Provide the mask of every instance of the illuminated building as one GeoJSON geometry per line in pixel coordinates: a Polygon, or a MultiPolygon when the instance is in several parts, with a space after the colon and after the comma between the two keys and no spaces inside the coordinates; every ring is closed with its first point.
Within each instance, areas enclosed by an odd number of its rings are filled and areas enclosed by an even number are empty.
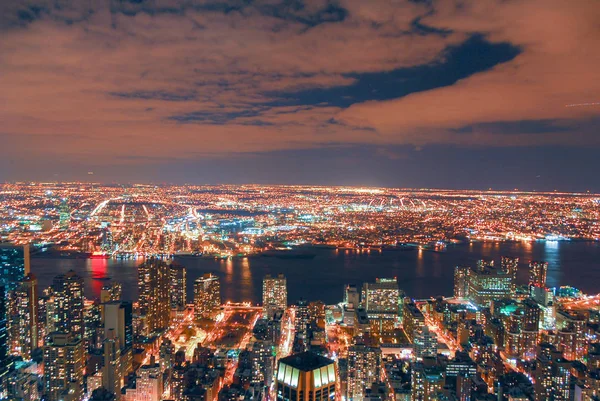
{"type": "Polygon", "coordinates": [[[7,391],[5,385],[6,379],[12,364],[9,358],[8,333],[7,310],[6,290],[4,285],[0,285],[0,399],[7,397],[7,391]]]}
{"type": "Polygon", "coordinates": [[[26,372],[20,369],[17,369],[9,375],[7,382],[8,400],[29,401],[39,401],[41,398],[38,388],[38,376],[35,374],[26,372]]]}
{"type": "Polygon", "coordinates": [[[84,321],[83,317],[84,309],[83,279],[76,274],[73,270],[71,270],[63,275],[56,276],[53,281],[53,285],[55,313],[55,330],[63,332],[69,332],[83,339],[84,331],[84,321]]]}
{"type": "Polygon", "coordinates": [[[363,344],[357,344],[348,348],[348,366],[347,389],[347,400],[359,401],[363,399],[366,387],[368,387],[372,384],[381,380],[382,372],[382,353],[380,348],[367,346],[363,344]]]}
{"type": "Polygon", "coordinates": [[[186,288],[187,283],[186,278],[186,268],[183,266],[175,264],[171,264],[169,267],[170,272],[171,288],[171,308],[175,309],[186,305],[186,288]]]}
{"type": "Polygon", "coordinates": [[[285,276],[280,273],[277,277],[273,277],[270,275],[266,275],[263,280],[262,297],[264,315],[268,318],[272,318],[276,310],[285,310],[287,307],[287,284],[285,276]]]}
{"type": "Polygon", "coordinates": [[[308,352],[304,352],[280,359],[278,365],[276,381],[276,395],[278,401],[319,401],[334,400],[336,397],[336,389],[337,375],[334,361],[314,353],[308,352]]]}
{"type": "Polygon", "coordinates": [[[261,383],[268,387],[271,385],[275,358],[275,347],[271,341],[257,341],[252,344],[251,352],[252,368],[252,383],[261,383]]]}
{"type": "Polygon", "coordinates": [[[74,401],[79,400],[83,397],[83,378],[85,362],[84,349],[82,339],[70,333],[53,332],[49,334],[44,349],[44,393],[47,400],[52,401],[65,400],[70,400],[74,401]]]}
{"type": "Polygon", "coordinates": [[[62,199],[59,208],[59,228],[64,231],[64,230],[68,230],[71,220],[71,216],[70,209],[68,204],[67,199],[62,199]]]}
{"type": "Polygon", "coordinates": [[[146,335],[158,330],[162,330],[169,327],[170,319],[170,287],[171,283],[168,266],[165,262],[154,258],[146,261],[138,267],[139,306],[140,314],[144,322],[143,327],[143,331],[146,335]]]}
{"type": "Polygon", "coordinates": [[[376,332],[381,334],[385,334],[393,332],[399,317],[399,312],[400,292],[396,278],[377,278],[375,283],[364,283],[362,291],[362,305],[367,312],[372,325],[376,332]]]}
{"type": "Polygon", "coordinates": [[[298,334],[306,335],[307,327],[309,323],[309,318],[308,301],[304,300],[299,300],[295,306],[296,311],[295,312],[295,333],[298,334]]]}
{"type": "Polygon", "coordinates": [[[121,364],[121,348],[118,333],[113,329],[109,329],[106,333],[103,346],[104,358],[104,364],[102,372],[102,379],[103,387],[111,393],[120,396],[120,392],[123,382],[123,370],[121,364]]]}
{"type": "Polygon", "coordinates": [[[359,294],[357,286],[353,284],[348,284],[345,286],[344,293],[344,303],[348,305],[352,305],[353,309],[359,307],[360,303],[360,294],[359,294]]]}
{"type": "Polygon", "coordinates": [[[100,301],[102,303],[117,301],[121,301],[122,291],[122,287],[121,283],[117,282],[113,282],[103,286],[101,290],[100,301]]]}
{"type": "Polygon", "coordinates": [[[456,395],[458,401],[471,401],[472,384],[473,378],[477,377],[477,367],[476,365],[466,352],[459,352],[456,353],[455,358],[448,362],[446,366],[446,384],[454,384],[456,395]]]}
{"type": "Polygon", "coordinates": [[[529,265],[530,270],[529,281],[529,287],[535,286],[544,288],[546,285],[546,279],[548,266],[548,262],[538,261],[532,261],[529,265]]]}
{"type": "Polygon", "coordinates": [[[28,273],[30,273],[30,258],[29,245],[20,246],[8,244],[0,244],[0,285],[5,285],[7,293],[15,289],[28,273]]]}
{"type": "Polygon", "coordinates": [[[454,298],[464,298],[468,297],[469,284],[468,286],[469,281],[470,267],[466,266],[456,266],[454,274],[454,298]]]}
{"type": "Polygon", "coordinates": [[[403,328],[406,335],[410,342],[413,343],[417,334],[425,325],[424,317],[422,313],[414,303],[410,299],[406,298],[404,302],[403,319],[403,328]]]}
{"type": "Polygon", "coordinates": [[[438,393],[442,391],[445,384],[445,372],[443,368],[436,363],[435,358],[425,358],[422,362],[418,362],[413,365],[411,375],[412,401],[427,401],[436,399],[438,393]]]}
{"type": "Polygon", "coordinates": [[[159,364],[155,362],[155,358],[152,356],[149,364],[141,366],[137,371],[135,383],[135,388],[127,388],[125,394],[122,395],[121,400],[124,401],[137,401],[141,400],[146,401],[160,401],[164,390],[163,379],[163,375],[159,364]]]}
{"type": "Polygon", "coordinates": [[[38,310],[37,287],[37,280],[34,275],[30,273],[24,279],[16,289],[10,293],[8,301],[10,306],[8,311],[10,350],[11,354],[20,356],[26,360],[30,360],[32,351],[38,348],[38,310]]]}
{"type": "Polygon", "coordinates": [[[518,269],[519,257],[511,257],[501,256],[501,263],[500,270],[504,273],[510,275],[512,278],[511,297],[514,298],[516,294],[516,282],[518,269]]]}
{"type": "Polygon", "coordinates": [[[215,318],[219,311],[221,305],[220,282],[218,277],[209,273],[200,278],[196,279],[194,283],[194,309],[195,319],[198,321],[202,319],[211,319],[215,318]]]}
{"type": "Polygon", "coordinates": [[[437,356],[438,346],[437,335],[429,329],[426,325],[418,329],[414,338],[414,345],[415,357],[420,360],[426,357],[433,357],[437,356]]]}
{"type": "Polygon", "coordinates": [[[512,276],[497,269],[482,266],[476,270],[471,270],[469,277],[469,287],[468,296],[476,305],[483,306],[489,306],[491,301],[510,298],[513,285],[512,276]]]}
{"type": "Polygon", "coordinates": [[[104,312],[104,331],[108,332],[113,329],[119,340],[121,351],[133,348],[133,318],[132,303],[127,301],[113,301],[103,304],[104,312]]]}

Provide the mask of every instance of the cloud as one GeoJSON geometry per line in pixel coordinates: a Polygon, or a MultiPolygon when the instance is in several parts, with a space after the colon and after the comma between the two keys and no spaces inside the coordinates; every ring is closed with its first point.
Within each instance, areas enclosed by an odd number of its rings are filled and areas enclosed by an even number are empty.
{"type": "Polygon", "coordinates": [[[198,155],[317,148],[338,144],[371,144],[384,150],[387,144],[444,144],[499,146],[531,144],[598,143],[593,134],[598,107],[566,108],[565,104],[595,101],[600,89],[597,74],[600,11],[595,0],[581,0],[577,7],[559,0],[496,1],[488,0],[423,2],[379,0],[299,1],[258,0],[210,1],[195,0],[111,1],[26,0],[0,3],[0,128],[4,141],[0,156],[20,161],[24,154],[48,160],[90,160],[93,156],[107,163],[137,163],[155,158],[192,158],[198,155]],[[519,121],[560,121],[566,130],[556,130],[552,124],[539,125],[539,134],[529,136],[519,121]]]}

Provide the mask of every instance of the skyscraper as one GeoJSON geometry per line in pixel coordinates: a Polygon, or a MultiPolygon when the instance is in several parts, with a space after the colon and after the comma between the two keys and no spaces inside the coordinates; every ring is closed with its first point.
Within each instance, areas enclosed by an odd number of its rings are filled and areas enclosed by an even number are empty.
{"type": "Polygon", "coordinates": [[[491,301],[510,298],[513,287],[513,280],[511,275],[500,270],[484,265],[476,270],[470,270],[468,297],[476,304],[482,306],[489,306],[491,301]]]}
{"type": "Polygon", "coordinates": [[[305,352],[280,359],[278,364],[276,380],[276,396],[278,401],[321,401],[334,400],[336,393],[336,385],[337,379],[335,365],[334,361],[314,353],[308,352],[305,352]]]}
{"type": "Polygon", "coordinates": [[[7,390],[5,386],[11,363],[9,362],[8,335],[7,328],[8,324],[7,319],[7,303],[5,286],[0,284],[0,399],[7,397],[7,390]]]}
{"type": "Polygon", "coordinates": [[[56,401],[64,399],[79,400],[83,397],[83,378],[85,361],[84,354],[84,348],[82,339],[70,333],[53,332],[48,337],[44,349],[44,393],[48,401],[56,401]]]}
{"type": "Polygon", "coordinates": [[[266,317],[271,318],[276,310],[285,310],[287,307],[287,283],[284,275],[280,274],[275,278],[268,274],[263,278],[263,290],[262,295],[263,307],[263,311],[266,317]]]}
{"type": "Polygon", "coordinates": [[[149,334],[157,330],[162,330],[168,328],[170,321],[170,288],[171,282],[169,273],[169,269],[166,263],[158,259],[153,258],[140,265],[138,269],[139,305],[140,313],[144,322],[143,327],[143,333],[149,334]]]}
{"type": "Polygon", "coordinates": [[[354,284],[348,284],[345,286],[344,293],[344,302],[349,305],[352,305],[352,308],[358,308],[360,305],[360,294],[356,285],[354,284]]]}
{"type": "Polygon", "coordinates": [[[67,199],[62,199],[59,208],[59,228],[64,231],[68,229],[70,225],[71,219],[70,209],[68,204],[67,199]]]}
{"type": "Polygon", "coordinates": [[[132,311],[132,306],[131,302],[126,302],[113,301],[104,304],[104,330],[106,334],[111,330],[113,330],[118,338],[121,350],[130,349],[133,345],[133,334],[132,311]]]}
{"type": "Polygon", "coordinates": [[[425,325],[419,329],[416,333],[414,340],[414,348],[415,356],[417,360],[421,360],[426,357],[436,357],[438,349],[437,335],[433,332],[429,330],[428,326],[425,325]]]}
{"type": "Polygon", "coordinates": [[[530,269],[529,282],[529,286],[546,287],[546,279],[547,275],[548,263],[543,261],[532,261],[529,265],[530,269]]]}
{"type": "Polygon", "coordinates": [[[359,401],[363,399],[365,391],[363,391],[373,383],[381,380],[382,370],[382,355],[380,347],[372,347],[362,344],[357,344],[348,348],[348,367],[347,390],[347,400],[359,401]]]}
{"type": "Polygon", "coordinates": [[[399,320],[400,296],[400,292],[396,278],[376,278],[376,283],[364,283],[362,291],[362,304],[368,316],[374,327],[379,334],[387,333],[391,333],[394,329],[399,320]]]}
{"type": "Polygon", "coordinates": [[[512,277],[511,296],[513,298],[516,294],[516,283],[518,267],[519,259],[518,257],[511,257],[501,256],[501,265],[500,270],[504,273],[509,275],[512,277]]]}
{"type": "Polygon", "coordinates": [[[221,305],[220,282],[218,277],[209,273],[200,278],[196,279],[194,283],[194,311],[195,319],[198,321],[202,319],[212,319],[217,315],[221,305]]]}
{"type": "Polygon", "coordinates": [[[295,330],[297,334],[306,334],[307,328],[309,321],[309,316],[308,301],[304,300],[300,300],[295,305],[296,309],[295,314],[295,330]]]}
{"type": "Polygon", "coordinates": [[[105,339],[103,344],[104,360],[104,365],[102,371],[102,377],[103,387],[113,394],[120,396],[120,392],[123,382],[123,371],[121,365],[121,348],[118,333],[113,329],[109,329],[106,333],[105,339]]]}
{"type": "Polygon", "coordinates": [[[174,309],[185,306],[186,304],[186,269],[184,266],[173,264],[169,266],[170,271],[171,289],[171,308],[174,309]]]}
{"type": "Polygon", "coordinates": [[[37,288],[37,280],[34,275],[29,273],[16,289],[9,294],[8,301],[10,306],[8,311],[10,348],[12,354],[20,356],[27,361],[31,358],[31,352],[38,347],[38,311],[37,288]]]}
{"type": "Polygon", "coordinates": [[[465,298],[468,296],[469,280],[470,267],[466,266],[456,266],[454,274],[454,297],[459,298],[465,298]]]}
{"type": "Polygon", "coordinates": [[[76,274],[73,270],[71,270],[63,275],[56,276],[53,281],[53,287],[55,303],[55,311],[56,321],[55,326],[57,330],[65,333],[69,332],[83,339],[84,332],[84,322],[83,318],[84,308],[83,279],[76,274]]]}
{"type": "Polygon", "coordinates": [[[0,285],[5,285],[7,293],[15,289],[25,276],[30,273],[30,260],[29,245],[20,246],[9,244],[0,244],[0,285]]]}

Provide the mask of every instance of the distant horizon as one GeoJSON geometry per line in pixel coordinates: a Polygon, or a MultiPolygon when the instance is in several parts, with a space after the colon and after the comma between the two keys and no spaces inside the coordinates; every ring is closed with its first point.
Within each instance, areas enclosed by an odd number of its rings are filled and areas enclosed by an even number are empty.
{"type": "Polygon", "coordinates": [[[556,189],[551,191],[547,190],[524,189],[518,188],[508,189],[486,188],[470,188],[414,187],[380,186],[358,185],[335,185],[315,184],[275,183],[255,183],[251,182],[243,183],[185,183],[163,182],[125,182],[79,181],[30,181],[8,181],[0,182],[0,185],[61,185],[78,184],[108,186],[146,186],[169,187],[217,187],[222,186],[241,187],[245,186],[268,187],[289,187],[312,188],[333,188],[364,189],[374,189],[404,191],[427,192],[475,192],[506,193],[524,194],[533,193],[543,195],[569,195],[600,196],[600,192],[595,192],[587,190],[583,191],[567,191],[556,189]]]}

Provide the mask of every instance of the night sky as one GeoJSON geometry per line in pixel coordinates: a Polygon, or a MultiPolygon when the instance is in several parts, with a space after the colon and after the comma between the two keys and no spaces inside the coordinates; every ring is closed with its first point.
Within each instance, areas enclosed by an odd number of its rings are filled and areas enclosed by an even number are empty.
{"type": "Polygon", "coordinates": [[[352,185],[412,187],[589,191],[600,192],[600,0],[230,0],[0,0],[0,182],[17,180],[182,183],[242,183],[352,185]]]}

